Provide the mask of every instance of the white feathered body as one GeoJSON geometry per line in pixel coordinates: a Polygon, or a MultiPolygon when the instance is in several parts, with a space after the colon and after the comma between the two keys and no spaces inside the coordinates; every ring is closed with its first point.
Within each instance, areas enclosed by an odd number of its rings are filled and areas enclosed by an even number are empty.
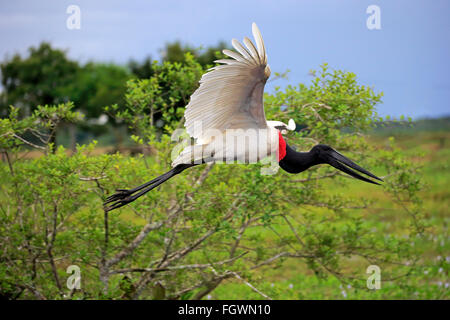
{"type": "Polygon", "coordinates": [[[215,136],[208,143],[202,144],[196,144],[186,147],[173,162],[172,165],[174,167],[179,164],[197,163],[197,164],[213,162],[240,163],[250,164],[259,162],[265,158],[278,155],[279,141],[279,131],[272,127],[256,130],[245,130],[241,129],[233,130],[227,130],[225,133],[215,136]]]}

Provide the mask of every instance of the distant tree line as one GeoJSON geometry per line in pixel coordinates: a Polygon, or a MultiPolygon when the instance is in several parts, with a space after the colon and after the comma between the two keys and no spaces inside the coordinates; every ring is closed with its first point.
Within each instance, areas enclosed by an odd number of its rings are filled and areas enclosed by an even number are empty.
{"type": "MultiPolygon", "coordinates": [[[[97,134],[105,130],[104,126],[98,126],[107,122],[112,126],[118,125],[113,118],[105,116],[104,107],[114,105],[123,106],[125,102],[126,85],[128,80],[147,79],[156,76],[163,71],[162,65],[166,62],[177,62],[181,64],[186,64],[186,53],[190,52],[204,69],[213,65],[215,60],[221,56],[221,50],[227,47],[220,41],[217,46],[213,46],[202,49],[178,42],[167,43],[161,51],[161,57],[160,61],[153,60],[150,55],[141,61],[132,59],[126,65],[118,65],[113,63],[89,62],[83,64],[68,57],[67,51],[55,48],[49,42],[42,42],[38,47],[30,47],[26,56],[16,54],[0,63],[2,90],[0,94],[0,116],[5,118],[9,114],[11,104],[20,109],[21,116],[29,116],[36,110],[39,105],[54,105],[70,101],[74,103],[76,110],[81,112],[85,116],[85,121],[77,125],[84,131],[90,131],[97,134]]],[[[159,77],[159,82],[163,88],[168,86],[164,77],[159,77]]],[[[73,132],[75,126],[68,126],[73,132]]],[[[74,131],[71,140],[75,140],[74,131]]],[[[160,113],[154,112],[156,118],[160,113]]]]}

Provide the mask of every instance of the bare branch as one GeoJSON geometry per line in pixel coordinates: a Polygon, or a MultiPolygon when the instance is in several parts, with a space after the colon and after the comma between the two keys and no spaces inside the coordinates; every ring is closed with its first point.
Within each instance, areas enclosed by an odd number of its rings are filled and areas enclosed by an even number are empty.
{"type": "Polygon", "coordinates": [[[106,178],[107,176],[105,175],[103,175],[99,177],[81,177],[80,175],[79,180],[86,181],[95,181],[106,178]]]}
{"type": "Polygon", "coordinates": [[[34,148],[46,151],[47,149],[45,147],[39,146],[28,141],[16,134],[13,134],[13,136],[21,141],[26,144],[34,148]]]}
{"type": "Polygon", "coordinates": [[[118,263],[133,252],[140,244],[144,240],[146,236],[150,231],[155,230],[160,228],[169,221],[175,217],[171,215],[167,220],[155,223],[150,223],[144,226],[144,227],[141,231],[129,245],[117,254],[111,259],[106,262],[106,267],[110,267],[118,263]]]}
{"type": "Polygon", "coordinates": [[[232,273],[236,278],[240,280],[245,284],[251,288],[251,289],[259,294],[265,298],[265,299],[269,300],[273,300],[273,299],[261,291],[259,290],[250,283],[242,278],[238,273],[232,272],[232,273]]]}
{"type": "Polygon", "coordinates": [[[53,249],[54,242],[56,237],[56,233],[58,210],[56,204],[55,204],[51,220],[52,225],[52,229],[50,233],[48,234],[47,239],[47,244],[46,249],[49,259],[53,275],[57,287],[60,292],[61,295],[62,293],[62,286],[58,275],[57,270],[52,251],[53,249]]]}
{"type": "Polygon", "coordinates": [[[188,269],[202,269],[225,264],[232,262],[239,259],[248,253],[248,251],[232,258],[212,263],[204,264],[194,264],[184,265],[170,266],[154,268],[131,268],[114,270],[109,273],[113,274],[133,272],[160,272],[177,270],[188,269]]]}

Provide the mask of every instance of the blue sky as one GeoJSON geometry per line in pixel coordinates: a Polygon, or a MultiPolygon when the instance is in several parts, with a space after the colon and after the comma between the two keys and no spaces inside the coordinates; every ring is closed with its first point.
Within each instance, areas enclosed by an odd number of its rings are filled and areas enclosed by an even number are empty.
{"type": "Polygon", "coordinates": [[[449,67],[450,47],[449,35],[450,27],[450,0],[419,1],[387,0],[340,0],[268,1],[264,0],[252,1],[131,1],[98,0],[94,1],[58,0],[25,1],[14,0],[0,3],[0,60],[16,52],[25,53],[29,46],[38,44],[43,40],[49,41],[56,47],[67,49],[70,57],[84,61],[91,60],[124,63],[131,58],[141,59],[148,55],[158,59],[160,50],[167,41],[181,40],[196,46],[217,44],[220,39],[230,42],[233,37],[240,40],[245,36],[251,36],[251,23],[256,21],[263,34],[272,71],[291,69],[289,79],[272,82],[267,90],[273,90],[274,85],[282,86],[311,81],[307,71],[318,67],[322,62],[328,62],[331,67],[355,72],[362,84],[373,86],[375,90],[384,92],[383,104],[377,107],[381,115],[404,115],[416,118],[449,115],[450,87],[449,67]],[[366,26],[366,8],[372,4],[381,7],[381,30],[368,30],[366,26]],[[81,30],[70,30],[66,28],[67,7],[73,3],[81,8],[81,30]]]}

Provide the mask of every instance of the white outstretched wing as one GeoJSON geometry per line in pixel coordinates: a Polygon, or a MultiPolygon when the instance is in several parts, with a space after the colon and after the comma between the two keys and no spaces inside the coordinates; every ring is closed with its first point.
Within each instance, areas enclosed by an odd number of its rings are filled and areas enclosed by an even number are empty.
{"type": "Polygon", "coordinates": [[[215,61],[223,64],[213,68],[201,78],[199,87],[193,94],[185,111],[185,126],[188,133],[194,138],[199,139],[198,143],[205,143],[206,141],[200,142],[205,131],[215,129],[223,132],[228,129],[267,128],[263,105],[263,96],[264,86],[270,74],[270,69],[267,64],[267,57],[262,36],[257,26],[253,22],[252,29],[256,44],[256,48],[249,38],[244,39],[245,47],[234,38],[232,43],[237,52],[223,49],[223,53],[233,59],[224,59],[215,61]]]}

